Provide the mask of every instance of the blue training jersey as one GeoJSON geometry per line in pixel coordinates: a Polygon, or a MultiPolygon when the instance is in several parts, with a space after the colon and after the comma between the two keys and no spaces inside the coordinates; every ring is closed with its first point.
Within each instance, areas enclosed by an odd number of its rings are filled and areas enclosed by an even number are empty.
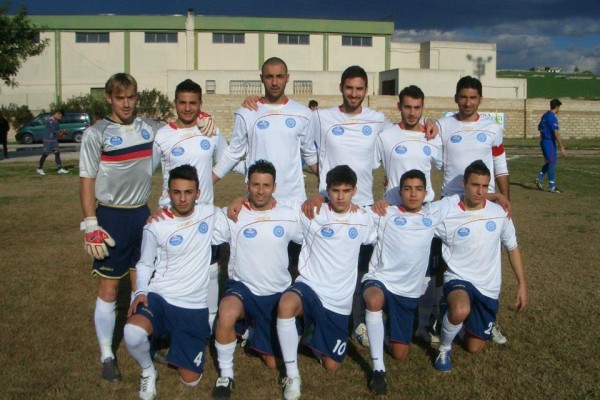
{"type": "Polygon", "coordinates": [[[547,111],[542,117],[538,125],[538,129],[540,133],[540,140],[555,140],[554,132],[559,130],[558,120],[555,113],[551,111],[547,111]]]}

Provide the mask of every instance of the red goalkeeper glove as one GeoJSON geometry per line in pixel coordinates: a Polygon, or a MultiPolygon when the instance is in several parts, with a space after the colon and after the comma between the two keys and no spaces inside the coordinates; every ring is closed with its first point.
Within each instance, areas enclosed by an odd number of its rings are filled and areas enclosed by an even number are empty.
{"type": "Polygon", "coordinates": [[[85,249],[88,255],[92,256],[96,259],[101,260],[109,255],[107,245],[111,247],[115,247],[115,241],[103,228],[99,226],[96,217],[87,217],[81,224],[81,229],[85,231],[85,249]]]}

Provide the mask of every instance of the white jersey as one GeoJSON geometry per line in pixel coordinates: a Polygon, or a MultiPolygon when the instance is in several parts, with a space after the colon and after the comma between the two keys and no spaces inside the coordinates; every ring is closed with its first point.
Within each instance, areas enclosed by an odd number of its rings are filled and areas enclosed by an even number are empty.
{"type": "Polygon", "coordinates": [[[451,212],[436,231],[436,235],[443,241],[442,254],[448,268],[444,276],[445,283],[453,278],[471,282],[483,295],[496,299],[498,298],[501,286],[501,242],[509,251],[517,247],[517,242],[514,225],[500,205],[485,200],[485,205],[483,209],[470,211],[465,210],[461,201],[453,201],[451,212]]]}
{"type": "Polygon", "coordinates": [[[460,200],[459,196],[452,196],[439,201],[426,204],[419,212],[408,212],[401,206],[393,206],[387,207],[387,213],[383,218],[371,211],[377,231],[378,239],[369,266],[369,270],[364,276],[362,281],[373,279],[383,282],[387,289],[394,294],[410,298],[419,298],[422,293],[422,289],[429,261],[430,248],[436,227],[440,225],[451,209],[451,204],[460,200]]]}
{"type": "Polygon", "coordinates": [[[136,264],[137,274],[137,288],[136,293],[141,292],[146,293],[153,292],[158,294],[170,304],[184,308],[192,309],[207,308],[207,298],[209,275],[209,267],[211,256],[211,244],[219,244],[225,242],[225,238],[218,233],[227,229],[226,217],[221,211],[210,204],[200,204],[195,207],[194,213],[186,218],[176,217],[169,213],[164,220],[150,222],[144,227],[140,261],[136,264]]]}
{"type": "Polygon", "coordinates": [[[388,180],[385,197],[392,204],[401,204],[401,198],[399,192],[400,177],[409,170],[416,169],[424,173],[427,181],[425,202],[430,202],[434,200],[435,194],[431,184],[431,169],[432,165],[438,169],[442,169],[442,143],[439,135],[428,141],[422,131],[403,130],[399,124],[395,124],[380,133],[376,142],[376,158],[382,162],[388,180]]]}
{"type": "Polygon", "coordinates": [[[79,160],[80,178],[95,178],[95,195],[97,200],[104,205],[116,207],[137,207],[147,204],[150,194],[151,180],[153,172],[152,153],[153,143],[156,132],[161,124],[144,117],[136,117],[130,125],[123,125],[106,118],[87,128],[83,134],[79,160]]]}
{"type": "MultiPolygon", "coordinates": [[[[288,271],[288,245],[291,240],[302,244],[302,233],[296,219],[294,211],[289,207],[278,205],[270,210],[262,211],[252,210],[246,203],[240,211],[237,222],[228,219],[228,240],[230,244],[230,255],[228,268],[229,278],[244,283],[252,293],[258,296],[265,296],[283,292],[291,283],[291,277],[288,271]]],[[[222,211],[226,213],[227,209],[225,207],[222,211]]]]}
{"type": "Polygon", "coordinates": [[[210,137],[203,136],[197,126],[179,129],[173,122],[158,130],[155,138],[153,155],[155,164],[161,163],[163,178],[163,188],[161,197],[159,201],[159,207],[169,206],[168,186],[169,172],[174,168],[184,164],[188,164],[195,167],[198,173],[200,194],[199,203],[213,203],[214,197],[212,178],[213,161],[217,161],[226,149],[227,143],[224,137],[217,128],[214,136],[210,137]]]}
{"type": "Polygon", "coordinates": [[[319,173],[320,183],[319,190],[322,196],[327,196],[326,189],[326,175],[333,168],[339,165],[348,165],[357,175],[357,193],[353,199],[354,203],[363,206],[373,204],[373,179],[372,170],[379,166],[375,156],[375,142],[380,131],[391,125],[382,113],[363,106],[360,114],[352,115],[343,113],[339,106],[325,109],[319,109],[313,114],[317,121],[314,125],[319,157],[319,173]]]}
{"type": "Polygon", "coordinates": [[[352,298],[356,284],[358,267],[358,257],[361,244],[373,244],[376,239],[376,233],[372,219],[366,210],[361,209],[353,213],[349,212],[342,214],[335,213],[330,207],[324,205],[314,219],[310,220],[304,216],[298,207],[296,211],[304,237],[304,243],[300,253],[298,266],[299,276],[296,281],[305,283],[315,291],[325,308],[338,314],[349,315],[352,307],[352,298]]]}
{"type": "Polygon", "coordinates": [[[312,127],[311,110],[288,98],[284,104],[266,104],[260,100],[258,104],[258,110],[254,111],[243,108],[238,109],[234,114],[234,126],[231,141],[222,157],[214,168],[215,174],[221,178],[234,168],[237,163],[245,156],[248,167],[260,159],[268,160],[275,166],[277,173],[276,181],[277,187],[273,195],[277,200],[288,204],[305,201],[306,197],[303,172],[301,163],[302,159],[309,165],[316,164],[317,159],[312,127]]]}
{"type": "MultiPolygon", "coordinates": [[[[502,127],[489,117],[479,115],[478,121],[472,122],[459,121],[458,114],[437,120],[443,147],[443,163],[444,177],[442,187],[442,196],[449,196],[455,194],[463,194],[461,183],[466,167],[474,161],[481,159],[489,169],[492,177],[509,175],[503,145],[503,134],[502,127]]],[[[491,179],[488,189],[490,193],[495,193],[495,180],[491,179]]]]}

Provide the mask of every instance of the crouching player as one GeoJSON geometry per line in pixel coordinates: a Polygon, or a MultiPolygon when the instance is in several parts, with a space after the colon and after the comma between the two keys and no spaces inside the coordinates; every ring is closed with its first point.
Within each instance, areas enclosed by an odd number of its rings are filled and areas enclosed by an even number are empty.
{"type": "Polygon", "coordinates": [[[447,311],[443,316],[439,353],[435,361],[435,368],[444,372],[450,372],[452,367],[451,356],[451,344],[464,325],[465,330],[464,345],[469,352],[478,352],[483,349],[494,325],[499,304],[498,299],[501,287],[501,244],[507,248],[509,260],[518,283],[518,287],[514,306],[517,311],[523,309],[527,302],[526,284],[520,251],[518,247],[514,225],[501,206],[486,200],[486,195],[490,181],[490,170],[480,159],[470,164],[465,170],[462,182],[464,194],[460,202],[453,202],[451,212],[435,232],[443,242],[442,254],[448,268],[444,275],[444,294],[448,307],[447,311]]]}
{"type": "Polygon", "coordinates": [[[246,324],[245,328],[253,327],[253,333],[249,340],[250,347],[258,353],[269,368],[276,368],[275,355],[279,353],[279,346],[274,329],[274,318],[281,293],[291,285],[291,277],[288,271],[288,245],[290,241],[302,243],[302,235],[292,208],[278,205],[274,206],[272,195],[276,188],[276,172],[272,162],[259,160],[248,168],[248,198],[241,208],[236,221],[228,220],[229,225],[228,240],[230,244],[229,275],[224,296],[220,303],[216,322],[215,345],[217,350],[220,373],[213,390],[213,399],[228,399],[232,394],[234,373],[233,362],[236,345],[235,324],[241,320],[246,324]]]}
{"type": "Polygon", "coordinates": [[[357,175],[347,164],[332,168],[326,175],[326,189],[330,202],[328,207],[322,207],[320,213],[311,221],[297,210],[297,217],[304,235],[304,243],[300,253],[298,266],[299,276],[294,284],[281,297],[277,313],[277,332],[287,376],[284,380],[284,399],[299,399],[301,392],[301,380],[297,363],[298,341],[298,333],[296,327],[296,317],[302,317],[305,326],[314,325],[314,332],[307,344],[317,353],[321,355],[321,360],[326,368],[334,371],[339,368],[346,354],[349,318],[352,307],[352,299],[357,277],[357,263],[361,244],[374,244],[376,237],[372,219],[365,210],[360,209],[354,213],[349,212],[352,198],[356,192],[357,175]]]}
{"type": "Polygon", "coordinates": [[[144,226],[141,257],[137,265],[137,289],[128,312],[128,320],[124,330],[124,338],[127,349],[142,369],[139,396],[140,400],[151,400],[157,396],[156,384],[157,374],[151,357],[149,335],[152,340],[168,333],[171,337],[171,345],[166,361],[176,367],[182,382],[191,388],[199,383],[203,373],[206,343],[211,335],[208,320],[207,298],[211,252],[211,243],[218,244],[224,242],[217,232],[226,229],[226,216],[217,208],[208,204],[195,204],[200,195],[197,169],[189,165],[182,165],[171,170],[168,183],[171,205],[164,220],[152,222],[144,226]]]}

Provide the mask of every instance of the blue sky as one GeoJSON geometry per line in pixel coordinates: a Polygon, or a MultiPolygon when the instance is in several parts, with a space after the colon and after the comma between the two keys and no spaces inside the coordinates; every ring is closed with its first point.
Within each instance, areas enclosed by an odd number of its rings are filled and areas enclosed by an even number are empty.
{"type": "Polygon", "coordinates": [[[11,10],[15,10],[21,3],[27,4],[28,14],[185,14],[188,8],[193,8],[197,15],[211,15],[324,18],[360,20],[394,20],[396,32],[393,40],[416,42],[431,40],[441,40],[497,43],[498,55],[498,69],[526,69],[537,66],[560,66],[566,71],[572,71],[576,66],[581,71],[588,70],[600,73],[600,0],[507,0],[501,1],[479,0],[423,0],[419,1],[385,0],[291,0],[275,2],[248,0],[209,1],[205,0],[130,0],[126,1],[108,0],[12,0],[11,10]]]}

